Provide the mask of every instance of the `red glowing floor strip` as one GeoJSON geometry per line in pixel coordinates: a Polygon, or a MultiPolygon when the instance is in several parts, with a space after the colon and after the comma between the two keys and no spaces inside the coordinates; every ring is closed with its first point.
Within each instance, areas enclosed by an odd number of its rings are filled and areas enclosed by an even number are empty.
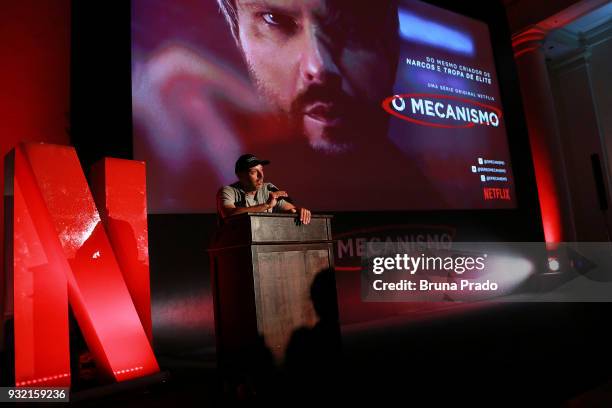
{"type": "Polygon", "coordinates": [[[17,387],[27,386],[37,384],[47,383],[46,386],[49,386],[53,380],[57,380],[68,379],[68,383],[64,385],[68,386],[70,385],[69,381],[70,375],[69,373],[65,373],[56,375],[25,381],[15,383],[17,387]]]}
{"type": "Polygon", "coordinates": [[[344,267],[340,266],[336,266],[334,269],[337,271],[361,271],[363,267],[359,266],[354,267],[348,266],[344,267]]]}

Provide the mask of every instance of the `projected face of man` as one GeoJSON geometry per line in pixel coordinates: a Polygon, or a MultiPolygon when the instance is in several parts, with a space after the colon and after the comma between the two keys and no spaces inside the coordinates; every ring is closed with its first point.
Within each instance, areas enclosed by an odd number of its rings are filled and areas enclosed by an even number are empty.
{"type": "Polygon", "coordinates": [[[314,149],[328,153],[351,152],[355,147],[380,142],[385,136],[387,118],[380,106],[381,101],[390,95],[395,76],[398,54],[397,25],[397,8],[387,1],[321,0],[236,0],[235,4],[238,26],[235,33],[252,77],[264,98],[287,119],[295,131],[306,136],[308,142],[314,149]]]}

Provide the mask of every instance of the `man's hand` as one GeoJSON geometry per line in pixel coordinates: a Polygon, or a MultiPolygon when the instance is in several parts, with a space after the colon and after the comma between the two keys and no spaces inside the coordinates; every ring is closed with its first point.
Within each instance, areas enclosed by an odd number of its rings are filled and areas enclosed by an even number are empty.
{"type": "Polygon", "coordinates": [[[300,222],[304,224],[309,224],[311,220],[311,211],[305,208],[294,208],[290,211],[293,213],[299,213],[300,217],[300,222]]]}
{"type": "Polygon", "coordinates": [[[288,197],[288,195],[286,191],[277,191],[273,192],[270,192],[269,195],[267,202],[269,208],[273,208],[276,207],[278,199],[282,197],[288,197]]]}

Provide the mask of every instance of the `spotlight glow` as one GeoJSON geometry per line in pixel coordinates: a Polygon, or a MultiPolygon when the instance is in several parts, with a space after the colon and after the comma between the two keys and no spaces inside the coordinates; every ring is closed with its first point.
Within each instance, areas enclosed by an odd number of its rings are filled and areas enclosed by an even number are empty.
{"type": "Polygon", "coordinates": [[[558,272],[560,269],[560,264],[558,259],[556,258],[558,257],[550,256],[552,257],[548,257],[548,266],[551,272],[558,272]]]}

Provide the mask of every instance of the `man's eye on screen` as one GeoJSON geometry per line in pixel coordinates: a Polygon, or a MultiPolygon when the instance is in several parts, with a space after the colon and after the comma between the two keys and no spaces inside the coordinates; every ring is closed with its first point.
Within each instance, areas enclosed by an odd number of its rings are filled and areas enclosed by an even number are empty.
{"type": "Polygon", "coordinates": [[[286,32],[294,31],[298,27],[294,19],[288,16],[282,14],[276,13],[266,12],[260,14],[261,19],[269,26],[275,28],[282,30],[286,32]]]}

